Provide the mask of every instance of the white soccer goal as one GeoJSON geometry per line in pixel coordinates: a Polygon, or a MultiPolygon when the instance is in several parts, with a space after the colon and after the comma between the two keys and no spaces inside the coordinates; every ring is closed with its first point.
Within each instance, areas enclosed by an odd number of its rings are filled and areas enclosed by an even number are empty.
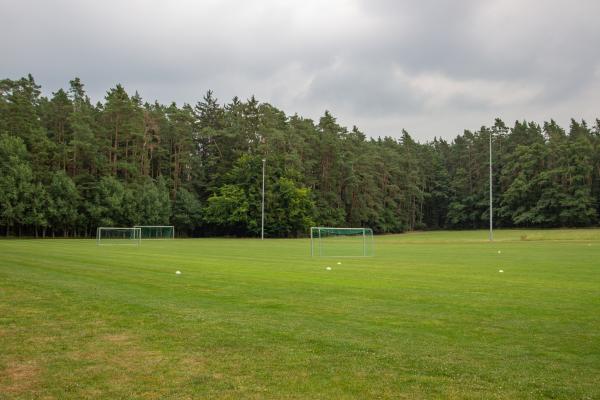
{"type": "Polygon", "coordinates": [[[373,231],[369,228],[347,228],[325,227],[311,227],[310,235],[311,239],[311,256],[332,257],[365,257],[374,255],[373,240],[373,231]]]}
{"type": "Polygon", "coordinates": [[[132,245],[139,246],[141,239],[141,229],[136,227],[132,228],[128,227],[97,227],[97,245],[132,245]]]}
{"type": "Polygon", "coordinates": [[[157,240],[170,239],[174,239],[175,233],[174,226],[148,225],[136,225],[135,228],[141,228],[141,240],[153,239],[157,240]]]}

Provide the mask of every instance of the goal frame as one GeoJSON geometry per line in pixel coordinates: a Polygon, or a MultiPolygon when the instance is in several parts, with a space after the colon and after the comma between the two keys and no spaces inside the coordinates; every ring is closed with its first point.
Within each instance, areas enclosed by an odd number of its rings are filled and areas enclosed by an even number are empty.
{"type": "Polygon", "coordinates": [[[348,228],[328,227],[316,226],[310,228],[311,253],[311,257],[317,256],[322,257],[337,257],[335,258],[343,257],[347,258],[364,257],[370,257],[374,256],[374,248],[372,240],[373,236],[373,230],[370,228],[348,228]],[[322,230],[328,230],[326,229],[341,231],[345,230],[350,231],[362,231],[363,255],[322,255],[322,238],[321,234],[322,230]],[[370,232],[371,248],[371,254],[367,254],[367,232],[370,232]],[[315,240],[318,239],[319,241],[318,253],[316,252],[315,245],[315,240]],[[315,230],[318,232],[318,236],[313,235],[315,230]]]}
{"type": "Polygon", "coordinates": [[[159,238],[155,238],[149,237],[151,238],[145,238],[141,235],[141,240],[170,240],[175,239],[175,230],[173,225],[135,225],[134,228],[139,228],[143,230],[143,228],[171,228],[171,236],[169,237],[159,238]]]}
{"type": "MultiPolygon", "coordinates": [[[[97,237],[96,242],[97,246],[112,245],[122,245],[139,246],[141,243],[141,229],[136,227],[97,227],[97,237]],[[122,243],[102,243],[101,235],[102,231],[108,231],[107,230],[134,231],[134,238],[126,240],[122,243]]],[[[104,240],[109,240],[108,238],[104,240]]]]}

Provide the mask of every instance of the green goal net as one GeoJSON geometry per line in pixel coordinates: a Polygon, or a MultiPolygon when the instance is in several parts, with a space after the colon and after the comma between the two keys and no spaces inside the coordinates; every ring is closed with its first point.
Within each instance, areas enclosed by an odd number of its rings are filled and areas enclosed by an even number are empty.
{"type": "Polygon", "coordinates": [[[139,228],[141,231],[141,240],[156,239],[174,239],[175,235],[174,226],[146,225],[136,225],[135,228],[139,228]]]}
{"type": "Polygon", "coordinates": [[[369,228],[347,228],[325,227],[312,227],[310,232],[311,242],[311,256],[332,257],[365,257],[374,255],[373,240],[373,231],[369,228]]]}

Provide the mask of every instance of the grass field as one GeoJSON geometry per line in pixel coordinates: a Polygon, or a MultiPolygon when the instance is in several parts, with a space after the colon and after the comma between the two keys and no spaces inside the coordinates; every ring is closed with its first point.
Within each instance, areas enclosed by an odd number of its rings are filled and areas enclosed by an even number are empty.
{"type": "Polygon", "coordinates": [[[420,233],[375,237],[375,258],[310,258],[308,240],[199,239],[144,242],[139,248],[124,246],[97,247],[94,240],[0,240],[0,399],[103,399],[308,398],[312,399],[431,398],[509,399],[526,398],[600,399],[600,230],[553,230],[549,231],[497,231],[494,244],[487,243],[485,231],[420,233]]]}

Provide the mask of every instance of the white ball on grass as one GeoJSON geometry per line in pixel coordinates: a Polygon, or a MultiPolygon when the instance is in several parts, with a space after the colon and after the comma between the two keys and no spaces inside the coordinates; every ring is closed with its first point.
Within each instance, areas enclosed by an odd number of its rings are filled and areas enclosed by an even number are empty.
{"type": "Polygon", "coordinates": [[[178,275],[182,274],[181,273],[181,271],[177,270],[175,273],[178,275]]]}
{"type": "Polygon", "coordinates": [[[501,269],[498,271],[501,273],[505,272],[501,269]]]}
{"type": "Polygon", "coordinates": [[[341,265],[342,263],[341,262],[337,262],[337,265],[341,265]]]}
{"type": "Polygon", "coordinates": [[[326,267],[326,271],[327,269],[328,271],[333,269],[330,267],[326,267]]]}
{"type": "Polygon", "coordinates": [[[502,251],[498,250],[498,254],[501,254],[501,252],[502,251]]]}

